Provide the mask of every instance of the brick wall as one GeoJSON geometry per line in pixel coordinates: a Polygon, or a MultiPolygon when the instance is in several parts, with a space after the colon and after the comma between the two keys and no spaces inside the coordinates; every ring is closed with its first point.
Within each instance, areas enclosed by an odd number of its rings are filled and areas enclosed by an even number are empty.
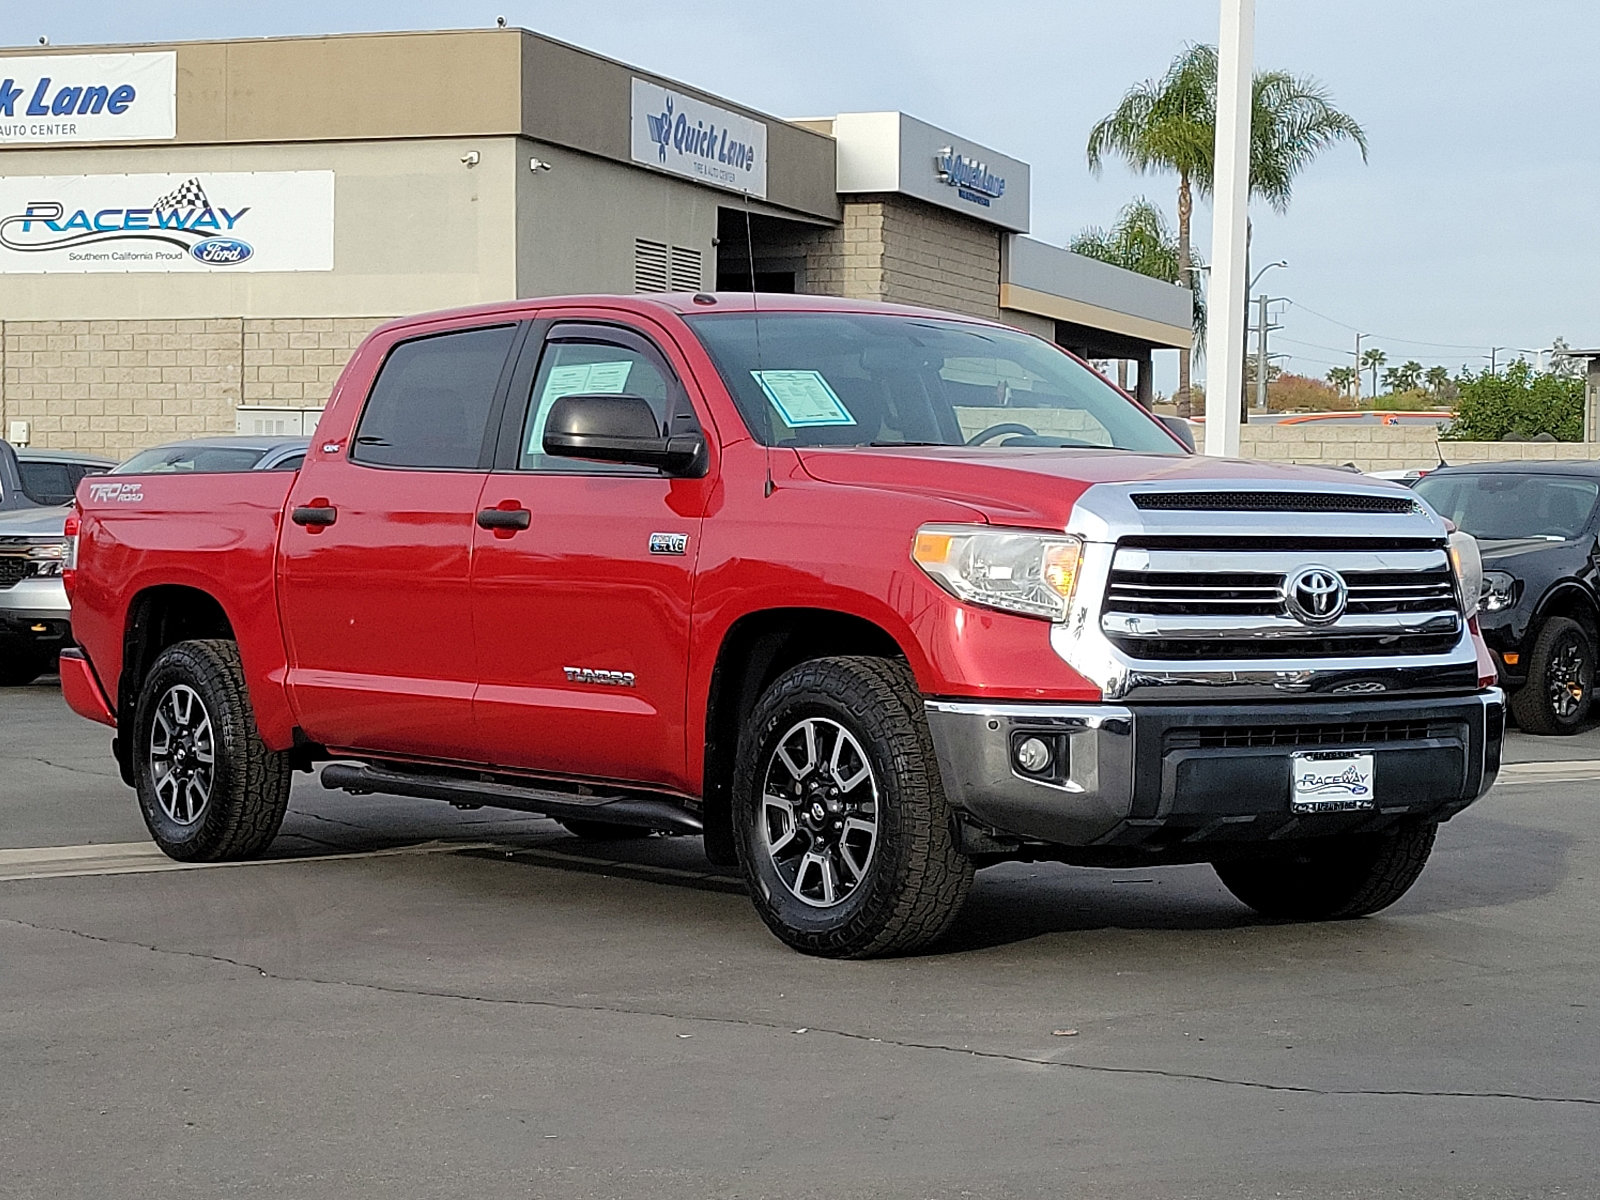
{"type": "Polygon", "coordinates": [[[345,362],[370,330],[389,318],[297,318],[289,319],[245,319],[242,323],[242,387],[244,404],[320,407],[326,400],[345,362]]]}
{"type": "Polygon", "coordinates": [[[808,258],[808,290],[851,297],[929,306],[991,318],[999,316],[1000,235],[997,229],[906,197],[887,197],[845,203],[841,241],[820,243],[815,257],[817,280],[827,279],[832,286],[812,282],[812,258],[808,258]]]}
{"type": "Polygon", "coordinates": [[[1412,469],[1436,466],[1441,459],[1451,464],[1492,461],[1600,458],[1600,443],[1456,442],[1439,439],[1434,427],[1366,425],[1349,425],[1315,421],[1297,425],[1249,425],[1241,428],[1241,457],[1302,464],[1340,466],[1352,463],[1363,471],[1412,469]]]}
{"type": "Polygon", "coordinates": [[[28,421],[34,446],[100,452],[118,458],[159,442],[235,431],[235,408],[241,403],[318,407],[324,402],[339,371],[365,333],[385,318],[309,318],[286,320],[217,318],[166,320],[0,322],[0,434],[8,432],[10,421],[28,421]]]}

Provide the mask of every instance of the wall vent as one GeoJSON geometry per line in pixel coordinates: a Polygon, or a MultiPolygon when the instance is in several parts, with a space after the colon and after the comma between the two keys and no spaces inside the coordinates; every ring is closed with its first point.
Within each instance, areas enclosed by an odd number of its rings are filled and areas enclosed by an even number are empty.
{"type": "Polygon", "coordinates": [[[634,290],[639,293],[664,292],[669,291],[669,248],[667,244],[642,238],[635,241],[634,290]]]}
{"type": "Polygon", "coordinates": [[[670,290],[674,292],[699,292],[703,286],[703,270],[702,253],[699,249],[677,246],[672,246],[670,256],[670,290]]]}

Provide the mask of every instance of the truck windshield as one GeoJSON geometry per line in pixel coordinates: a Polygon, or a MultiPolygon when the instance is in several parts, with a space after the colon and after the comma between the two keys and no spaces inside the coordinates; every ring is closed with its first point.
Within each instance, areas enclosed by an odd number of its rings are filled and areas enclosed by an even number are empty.
{"type": "Polygon", "coordinates": [[[1579,537],[1588,523],[1600,492],[1600,481],[1590,478],[1533,472],[1527,474],[1501,471],[1451,473],[1447,471],[1427,475],[1416,484],[1415,490],[1441,515],[1474,537],[1487,540],[1529,539],[1566,540],[1579,537]]]}
{"type": "Polygon", "coordinates": [[[685,317],[711,357],[753,436],[763,444],[800,447],[909,445],[1112,448],[1167,454],[1183,453],[1183,448],[1160,426],[1093,372],[1042,339],[993,326],[894,314],[777,312],[770,314],[695,314],[685,317]]]}

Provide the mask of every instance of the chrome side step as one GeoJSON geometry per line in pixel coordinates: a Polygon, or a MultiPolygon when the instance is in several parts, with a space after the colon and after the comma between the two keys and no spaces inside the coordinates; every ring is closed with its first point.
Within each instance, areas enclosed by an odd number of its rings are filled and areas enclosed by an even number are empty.
{"type": "Polygon", "coordinates": [[[384,794],[436,799],[466,806],[491,806],[537,814],[556,819],[571,819],[642,827],[699,836],[704,830],[699,818],[669,801],[644,796],[618,795],[583,797],[538,786],[435,776],[371,766],[336,763],[324,767],[319,776],[324,787],[356,794],[384,794]]]}

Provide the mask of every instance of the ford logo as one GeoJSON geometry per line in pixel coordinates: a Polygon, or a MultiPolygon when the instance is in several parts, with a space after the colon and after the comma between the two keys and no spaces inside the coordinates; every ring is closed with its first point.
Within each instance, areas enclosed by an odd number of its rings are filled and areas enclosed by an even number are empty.
{"type": "Polygon", "coordinates": [[[194,245],[191,249],[192,256],[201,263],[218,266],[236,265],[249,259],[253,253],[253,249],[249,243],[240,240],[228,238],[214,238],[202,241],[194,245]]]}

